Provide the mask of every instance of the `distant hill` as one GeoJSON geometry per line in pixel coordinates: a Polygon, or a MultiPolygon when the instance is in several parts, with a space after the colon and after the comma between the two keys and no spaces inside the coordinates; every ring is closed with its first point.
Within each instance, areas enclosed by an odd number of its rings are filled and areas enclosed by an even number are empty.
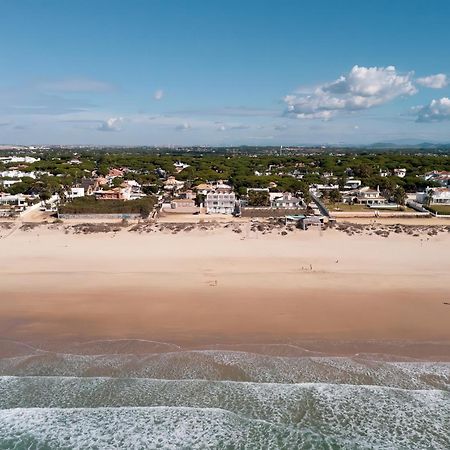
{"type": "Polygon", "coordinates": [[[371,144],[365,146],[366,148],[375,149],[401,149],[399,148],[422,149],[426,150],[433,149],[450,149],[450,143],[441,143],[423,142],[412,140],[406,139],[393,142],[379,142],[371,144]]]}

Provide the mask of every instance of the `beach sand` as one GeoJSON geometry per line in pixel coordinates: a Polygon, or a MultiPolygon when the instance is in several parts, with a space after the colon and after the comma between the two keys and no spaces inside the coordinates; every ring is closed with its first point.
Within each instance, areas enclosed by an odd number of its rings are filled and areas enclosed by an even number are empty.
{"type": "Polygon", "coordinates": [[[391,234],[388,238],[364,235],[349,236],[336,230],[293,231],[284,236],[276,230],[269,234],[250,231],[250,224],[244,224],[240,235],[227,228],[174,233],[160,231],[140,234],[124,229],[118,233],[74,234],[43,226],[26,231],[18,230],[0,241],[0,339],[56,345],[100,339],[146,339],[175,343],[186,347],[267,343],[322,342],[325,347],[334,348],[336,342],[347,342],[352,350],[370,346],[377,349],[399,341],[402,348],[409,342],[417,343],[417,351],[408,353],[418,357],[449,358],[450,326],[450,296],[450,233],[418,237],[391,234]],[[439,343],[439,350],[430,350],[428,344],[439,343]]]}

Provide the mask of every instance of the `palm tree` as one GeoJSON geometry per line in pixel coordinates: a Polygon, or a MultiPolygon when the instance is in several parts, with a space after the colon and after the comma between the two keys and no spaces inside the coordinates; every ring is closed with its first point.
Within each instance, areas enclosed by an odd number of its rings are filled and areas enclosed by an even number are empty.
{"type": "Polygon", "coordinates": [[[431,188],[427,188],[426,191],[425,200],[425,204],[428,208],[431,204],[433,193],[433,189],[431,188]]]}
{"type": "Polygon", "coordinates": [[[403,206],[405,205],[405,201],[407,197],[404,189],[402,186],[398,186],[395,190],[393,196],[395,201],[398,205],[403,206]]]}

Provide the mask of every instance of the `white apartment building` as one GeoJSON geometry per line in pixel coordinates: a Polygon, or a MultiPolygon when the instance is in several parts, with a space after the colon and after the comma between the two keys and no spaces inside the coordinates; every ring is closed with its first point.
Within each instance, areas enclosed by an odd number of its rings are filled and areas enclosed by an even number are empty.
{"type": "Polygon", "coordinates": [[[214,192],[209,192],[206,196],[205,205],[207,214],[233,214],[235,207],[236,201],[236,197],[234,193],[214,192]]]}

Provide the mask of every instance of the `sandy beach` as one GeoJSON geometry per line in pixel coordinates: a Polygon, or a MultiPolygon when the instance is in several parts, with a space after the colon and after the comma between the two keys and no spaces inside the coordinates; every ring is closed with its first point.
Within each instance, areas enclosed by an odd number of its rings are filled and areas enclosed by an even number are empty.
{"type": "Polygon", "coordinates": [[[0,338],[32,343],[62,343],[100,339],[149,339],[189,346],[312,341],[390,342],[450,342],[450,306],[443,303],[450,300],[450,233],[417,237],[401,234],[384,238],[377,235],[350,236],[337,230],[292,231],[285,235],[276,230],[265,234],[250,229],[250,224],[243,224],[240,234],[222,226],[206,230],[197,228],[176,233],[167,230],[144,233],[131,232],[126,228],[114,233],[77,234],[65,232],[63,226],[40,226],[26,231],[18,230],[6,237],[8,230],[3,229],[0,241],[0,338]]]}

